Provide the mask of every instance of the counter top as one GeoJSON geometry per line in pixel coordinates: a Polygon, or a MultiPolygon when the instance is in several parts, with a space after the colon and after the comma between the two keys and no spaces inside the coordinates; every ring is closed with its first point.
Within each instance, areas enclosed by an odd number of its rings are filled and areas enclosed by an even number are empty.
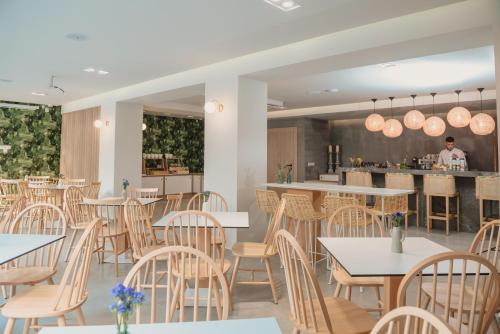
{"type": "Polygon", "coordinates": [[[374,173],[383,173],[381,174],[390,173],[407,173],[415,175],[438,174],[447,175],[451,175],[457,177],[465,177],[488,176],[498,176],[498,172],[480,171],[448,171],[432,170],[410,169],[383,168],[372,167],[338,167],[337,171],[343,172],[352,171],[362,171],[374,173]]]}
{"type": "Polygon", "coordinates": [[[383,188],[352,186],[331,184],[321,183],[307,183],[293,182],[291,183],[266,183],[261,185],[261,187],[274,188],[279,188],[303,190],[313,191],[328,192],[343,193],[360,194],[378,196],[386,197],[387,196],[398,196],[402,195],[411,194],[415,192],[414,190],[397,189],[383,188]]]}
{"type": "Polygon", "coordinates": [[[142,177],[160,177],[177,176],[182,176],[199,175],[203,175],[203,173],[190,173],[186,174],[166,174],[152,175],[148,175],[142,174],[142,177]]]}

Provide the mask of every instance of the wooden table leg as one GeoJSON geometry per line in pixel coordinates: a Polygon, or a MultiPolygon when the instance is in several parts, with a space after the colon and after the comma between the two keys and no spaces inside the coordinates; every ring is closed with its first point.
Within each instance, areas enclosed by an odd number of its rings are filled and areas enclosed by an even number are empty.
{"type": "Polygon", "coordinates": [[[397,297],[398,289],[402,280],[404,276],[385,276],[384,279],[384,314],[396,308],[397,306],[397,297]]]}

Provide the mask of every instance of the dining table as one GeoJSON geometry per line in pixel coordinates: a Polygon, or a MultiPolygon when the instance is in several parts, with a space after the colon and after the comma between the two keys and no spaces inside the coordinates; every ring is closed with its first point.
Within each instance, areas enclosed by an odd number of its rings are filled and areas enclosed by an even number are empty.
{"type": "MultiPolygon", "coordinates": [[[[206,321],[188,322],[166,323],[142,324],[130,324],[128,328],[131,333],[163,334],[163,333],[174,334],[252,334],[258,333],[267,334],[280,334],[282,333],[275,318],[256,318],[254,319],[242,319],[228,320],[206,321]]],[[[102,325],[100,326],[80,326],[58,327],[46,327],[41,329],[40,334],[85,334],[89,333],[96,334],[116,334],[116,326],[112,325],[102,325]]]]}
{"type": "MultiPolygon", "coordinates": [[[[223,228],[249,228],[249,217],[248,212],[224,212],[221,211],[217,212],[205,212],[212,216],[223,228]]],[[[165,228],[169,220],[177,214],[176,210],[170,212],[161,218],[153,224],[153,228],[165,228]]],[[[209,221],[207,226],[211,226],[209,221]]]]}
{"type": "Polygon", "coordinates": [[[65,238],[65,235],[38,235],[16,234],[0,234],[0,265],[7,263],[29,253],[65,238]]]}
{"type": "MultiPolygon", "coordinates": [[[[406,237],[403,243],[403,253],[392,253],[391,246],[392,239],[385,237],[362,238],[352,237],[341,238],[329,237],[320,237],[318,240],[339,265],[352,277],[384,277],[384,312],[387,312],[397,307],[397,295],[398,289],[403,278],[413,267],[423,260],[429,257],[437,254],[451,251],[450,249],[426,238],[422,237],[406,237]]],[[[448,274],[448,268],[444,267],[438,268],[438,273],[448,274]]]]}

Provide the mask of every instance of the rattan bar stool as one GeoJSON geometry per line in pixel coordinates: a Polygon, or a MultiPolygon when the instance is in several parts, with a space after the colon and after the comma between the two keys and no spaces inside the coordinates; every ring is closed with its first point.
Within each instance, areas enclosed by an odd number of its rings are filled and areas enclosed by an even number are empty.
{"type": "Polygon", "coordinates": [[[320,253],[321,246],[317,240],[317,237],[326,236],[326,227],[324,233],[321,222],[325,219],[325,213],[316,211],[313,206],[311,199],[306,195],[283,193],[281,198],[286,200],[285,215],[289,220],[288,225],[308,256],[313,268],[315,268],[317,263],[327,258],[326,253],[320,253]]]}
{"type": "MultiPolygon", "coordinates": [[[[373,187],[372,176],[370,172],[352,171],[348,171],[346,174],[346,185],[357,186],[369,187],[373,187]]],[[[366,195],[361,194],[357,195],[349,195],[349,197],[355,197],[360,205],[366,206],[366,195]]]]}
{"type": "Polygon", "coordinates": [[[423,180],[424,182],[424,193],[426,200],[426,218],[427,230],[429,234],[432,227],[432,220],[438,220],[445,221],[446,225],[446,234],[449,235],[449,223],[450,219],[456,219],[457,231],[459,233],[460,217],[460,197],[458,192],[456,192],[455,179],[452,175],[435,175],[429,174],[424,176],[423,180]],[[433,212],[432,207],[432,197],[445,197],[445,212],[443,213],[433,212]],[[451,214],[450,210],[450,198],[456,198],[456,212],[451,214]]]}
{"type": "Polygon", "coordinates": [[[500,201],[500,176],[477,176],[475,182],[476,180],[476,197],[479,201],[479,210],[480,214],[479,216],[480,228],[486,223],[496,218],[489,217],[485,214],[484,201],[500,201]]]}

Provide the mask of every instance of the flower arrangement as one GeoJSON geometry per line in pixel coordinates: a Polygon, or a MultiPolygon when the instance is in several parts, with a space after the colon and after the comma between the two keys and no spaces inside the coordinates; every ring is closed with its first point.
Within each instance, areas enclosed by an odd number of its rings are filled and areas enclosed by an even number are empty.
{"type": "Polygon", "coordinates": [[[126,288],[123,284],[119,283],[111,290],[114,301],[110,306],[109,304],[109,309],[115,314],[115,318],[117,329],[117,334],[129,334],[128,329],[128,322],[130,318],[133,314],[136,308],[140,306],[144,301],[145,298],[143,293],[135,291],[133,288],[126,288]]]}
{"type": "Polygon", "coordinates": [[[391,216],[392,226],[395,227],[401,227],[404,216],[404,214],[400,212],[393,212],[391,216]]]}
{"type": "Polygon", "coordinates": [[[204,202],[208,202],[210,195],[210,191],[205,191],[204,190],[203,195],[204,202]]]}
{"type": "Polygon", "coordinates": [[[122,182],[123,190],[126,190],[127,188],[130,184],[128,180],[126,179],[122,179],[122,182]]]}

